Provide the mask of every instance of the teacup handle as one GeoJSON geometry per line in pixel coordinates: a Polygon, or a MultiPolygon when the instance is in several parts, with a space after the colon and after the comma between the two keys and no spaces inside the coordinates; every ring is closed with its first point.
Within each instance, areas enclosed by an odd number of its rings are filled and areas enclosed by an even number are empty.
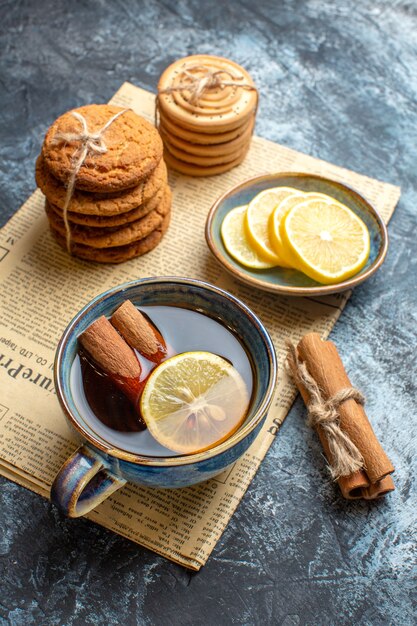
{"type": "Polygon", "coordinates": [[[102,457],[88,446],[84,445],[79,448],[72,456],[67,459],[55,478],[51,488],[51,500],[67,517],[79,517],[86,514],[117,490],[126,484],[125,480],[114,475],[105,465],[102,457]]]}

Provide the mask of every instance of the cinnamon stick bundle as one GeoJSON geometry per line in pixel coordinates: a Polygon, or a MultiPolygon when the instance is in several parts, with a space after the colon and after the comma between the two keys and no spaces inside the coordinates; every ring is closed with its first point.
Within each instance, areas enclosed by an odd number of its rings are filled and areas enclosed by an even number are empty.
{"type": "Polygon", "coordinates": [[[336,471],[338,483],[344,497],[350,499],[374,499],[394,490],[394,483],[390,475],[395,469],[378,441],[362,405],[361,393],[353,388],[334,344],[329,341],[323,341],[318,333],[311,333],[304,336],[297,346],[290,352],[287,363],[310,414],[310,419],[319,437],[330,466],[334,470],[335,465],[339,466],[339,455],[346,461],[346,467],[354,468],[349,472],[336,471]]]}

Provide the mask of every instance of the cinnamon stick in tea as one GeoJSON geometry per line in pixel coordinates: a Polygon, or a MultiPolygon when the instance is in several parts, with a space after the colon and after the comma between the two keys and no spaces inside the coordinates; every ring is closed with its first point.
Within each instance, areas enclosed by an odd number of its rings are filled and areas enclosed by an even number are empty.
{"type": "Polygon", "coordinates": [[[136,408],[144,383],[140,380],[141,372],[141,366],[134,352],[105,317],[101,315],[77,338],[84,349],[101,369],[133,403],[136,408]]]}
{"type": "MultiPolygon", "coordinates": [[[[351,499],[359,498],[372,499],[379,497],[395,488],[390,474],[395,470],[381,446],[370,424],[362,405],[356,400],[351,398],[343,401],[337,406],[341,431],[354,445],[362,458],[363,468],[359,468],[347,475],[339,476],[338,482],[344,497],[351,499]]],[[[353,388],[335,346],[331,341],[323,341],[318,333],[310,333],[303,337],[296,349],[298,364],[294,358],[289,358],[288,363],[298,388],[307,407],[311,406],[311,393],[300,375],[300,364],[304,364],[308,372],[320,390],[324,404],[345,390],[353,388]]],[[[328,437],[323,426],[319,424],[315,427],[330,465],[332,466],[334,459],[328,437]]]]}
{"type": "Polygon", "coordinates": [[[159,363],[167,357],[167,347],[163,338],[159,332],[133,304],[130,300],[126,300],[122,305],[118,307],[110,319],[111,323],[119,332],[128,344],[135,349],[152,362],[159,363]]]}

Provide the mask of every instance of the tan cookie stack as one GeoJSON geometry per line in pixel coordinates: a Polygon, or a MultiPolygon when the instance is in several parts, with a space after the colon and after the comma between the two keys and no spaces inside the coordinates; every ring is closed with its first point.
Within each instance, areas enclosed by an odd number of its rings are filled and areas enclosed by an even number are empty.
{"type": "Polygon", "coordinates": [[[241,66],[225,58],[205,55],[194,55],[176,61],[163,72],[158,84],[157,108],[159,122],[158,127],[163,140],[165,149],[164,156],[168,166],[182,173],[195,176],[208,176],[226,172],[242,162],[248,150],[254,127],[258,98],[258,93],[250,76],[241,66]]]}
{"type": "Polygon", "coordinates": [[[51,230],[58,243],[73,255],[85,259],[103,263],[117,263],[142,255],[156,247],[169,225],[171,205],[171,194],[167,182],[167,170],[162,158],[163,146],[158,132],[152,125],[132,111],[109,105],[88,105],[64,114],[53,123],[46,134],[41,153],[36,164],[36,182],[46,197],[45,208],[51,230]]]}

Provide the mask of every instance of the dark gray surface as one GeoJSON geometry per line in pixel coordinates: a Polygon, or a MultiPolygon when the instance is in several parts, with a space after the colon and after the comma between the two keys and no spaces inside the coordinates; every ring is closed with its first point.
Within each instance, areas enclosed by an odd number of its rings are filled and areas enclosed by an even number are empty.
{"type": "Polygon", "coordinates": [[[354,382],[366,393],[373,425],[397,469],[395,476],[397,491],[379,503],[346,503],[329,481],[318,441],[304,426],[304,409],[298,400],[240,506],[208,562],[199,574],[194,574],[85,520],[66,521],[44,499],[0,478],[0,626],[40,626],[241,624],[248,625],[411,625],[416,623],[415,483],[416,401],[416,246],[417,126],[417,2],[389,0],[270,0],[221,2],[175,1],[16,1],[0,1],[1,104],[0,113],[0,190],[1,224],[11,216],[34,188],[33,167],[46,127],[63,111],[85,103],[106,101],[125,79],[153,90],[161,72],[173,59],[197,52],[219,54],[232,58],[247,68],[261,90],[257,134],[363,173],[402,186],[402,198],[390,226],[390,248],[386,264],[370,281],[356,289],[333,335],[354,382]]]}

